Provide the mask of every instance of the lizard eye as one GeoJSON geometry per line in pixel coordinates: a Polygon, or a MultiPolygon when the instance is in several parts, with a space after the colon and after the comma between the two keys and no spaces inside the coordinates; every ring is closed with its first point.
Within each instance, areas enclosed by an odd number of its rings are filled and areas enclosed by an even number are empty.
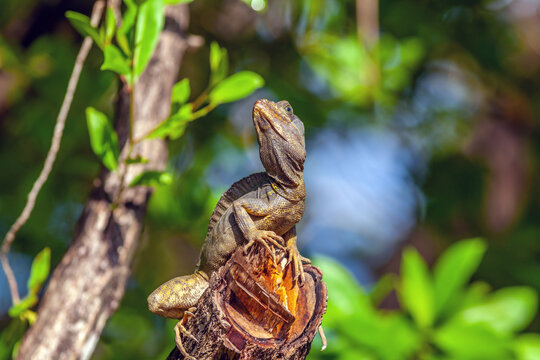
{"type": "Polygon", "coordinates": [[[284,108],[285,110],[288,114],[292,114],[292,110],[293,111],[291,106],[289,105],[288,105],[284,108]]]}

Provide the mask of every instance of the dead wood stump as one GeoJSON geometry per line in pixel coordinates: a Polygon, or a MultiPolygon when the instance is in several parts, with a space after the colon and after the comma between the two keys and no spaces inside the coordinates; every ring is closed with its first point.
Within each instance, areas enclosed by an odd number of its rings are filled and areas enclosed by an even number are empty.
{"type": "MultiPolygon", "coordinates": [[[[199,301],[197,309],[192,317],[186,322],[185,327],[199,342],[182,335],[182,342],[187,352],[199,360],[295,359],[305,359],[326,310],[327,290],[322,278],[322,273],[316,266],[304,265],[306,283],[300,287],[292,282],[292,264],[282,267],[286,262],[283,252],[277,252],[278,266],[274,264],[265,249],[257,243],[247,255],[243,254],[242,248],[238,248],[229,261],[217,272],[212,275],[209,287],[199,301]]],[[[184,357],[176,347],[166,360],[183,360],[184,357]]]]}

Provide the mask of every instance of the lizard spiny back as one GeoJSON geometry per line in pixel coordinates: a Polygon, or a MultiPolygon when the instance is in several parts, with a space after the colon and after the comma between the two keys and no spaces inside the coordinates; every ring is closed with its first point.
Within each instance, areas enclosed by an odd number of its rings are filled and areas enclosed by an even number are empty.
{"type": "Polygon", "coordinates": [[[258,187],[269,180],[269,178],[266,172],[259,172],[243,178],[232,185],[228,190],[223,193],[216,206],[210,218],[206,238],[207,239],[215,225],[220,219],[228,208],[231,206],[234,201],[258,187]]]}

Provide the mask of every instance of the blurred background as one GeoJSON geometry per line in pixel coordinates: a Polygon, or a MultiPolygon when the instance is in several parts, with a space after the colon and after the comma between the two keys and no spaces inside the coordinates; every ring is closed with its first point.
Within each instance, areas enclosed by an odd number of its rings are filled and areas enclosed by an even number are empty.
{"type": "MultiPolygon", "coordinates": [[[[540,324],[536,294],[540,287],[540,197],[539,178],[540,142],[538,120],[540,106],[540,1],[536,0],[342,0],[196,0],[190,4],[190,33],[204,36],[205,43],[184,56],[180,77],[190,78],[193,98],[203,91],[209,79],[208,53],[211,40],[228,49],[231,69],[255,71],[265,79],[266,86],[248,98],[219,108],[191,124],[182,138],[170,143],[169,169],[176,175],[172,184],[159,186],[151,198],[141,241],[123,302],[104,330],[93,359],[164,359],[173,346],[173,322],[147,312],[146,296],[165,280],[193,271],[211,213],[222,192],[240,178],[262,170],[251,115],[252,104],[257,98],[287,99],[305,124],[307,155],[305,174],[308,207],[299,228],[299,249],[323,269],[329,290],[328,313],[323,321],[329,341],[328,349],[321,353],[317,339],[308,359],[540,359],[540,324]],[[458,272],[469,265],[454,288],[443,281],[445,266],[458,272]],[[443,254],[449,254],[444,264],[427,271],[443,254]],[[437,306],[439,297],[447,296],[444,307],[437,306]],[[457,243],[461,239],[479,237],[484,239],[457,243]]],[[[63,15],[67,9],[90,14],[92,0],[3,0],[0,4],[0,233],[3,237],[20,212],[49,147],[54,124],[81,39],[63,15]]],[[[68,121],[57,163],[39,197],[31,219],[19,233],[9,256],[23,291],[33,256],[47,245],[51,248],[52,266],[58,263],[68,246],[92,183],[102,167],[90,148],[84,112],[91,105],[112,114],[118,82],[112,73],[99,71],[103,55],[94,48],[86,62],[68,121]]],[[[9,291],[3,272],[0,276],[0,330],[8,325],[9,291]]]]}

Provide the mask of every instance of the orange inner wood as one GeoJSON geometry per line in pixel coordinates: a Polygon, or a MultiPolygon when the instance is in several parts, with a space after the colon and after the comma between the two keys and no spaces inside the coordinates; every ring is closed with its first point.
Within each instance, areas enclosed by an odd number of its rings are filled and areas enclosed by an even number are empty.
{"type": "Polygon", "coordinates": [[[292,264],[288,264],[283,270],[280,264],[275,265],[270,257],[266,257],[262,265],[263,270],[259,279],[259,284],[266,284],[265,289],[270,292],[278,295],[280,303],[290,312],[294,315],[296,315],[297,307],[298,289],[298,285],[293,286],[292,279],[292,264]]]}
{"type": "Polygon", "coordinates": [[[292,277],[293,273],[293,265],[289,264],[285,267],[286,259],[281,251],[276,252],[277,265],[265,249],[259,249],[246,255],[240,250],[233,255],[232,263],[225,275],[227,285],[222,304],[225,312],[235,331],[231,330],[229,335],[236,339],[233,335],[238,331],[254,339],[265,341],[273,339],[280,340],[299,336],[308,322],[314,309],[314,297],[310,296],[313,289],[313,282],[310,277],[306,277],[306,284],[301,288],[297,284],[293,285],[292,277]]]}

